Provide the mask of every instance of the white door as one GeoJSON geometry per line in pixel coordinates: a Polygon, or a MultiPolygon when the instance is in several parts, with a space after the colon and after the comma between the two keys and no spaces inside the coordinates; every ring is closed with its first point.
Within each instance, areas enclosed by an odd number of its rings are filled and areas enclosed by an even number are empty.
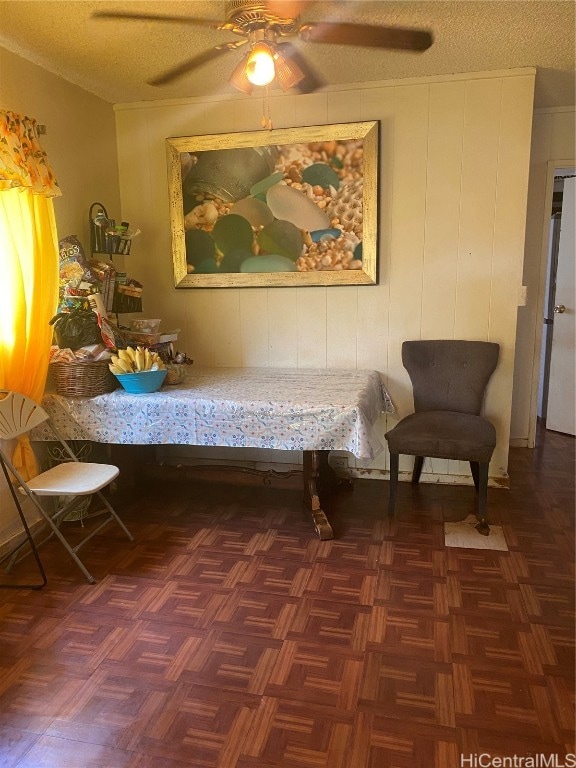
{"type": "Polygon", "coordinates": [[[576,178],[566,178],[564,183],[561,226],[558,251],[558,261],[554,307],[554,319],[550,368],[546,428],[551,430],[576,435],[575,401],[576,397],[576,359],[575,352],[576,318],[575,309],[576,297],[575,274],[576,252],[575,222],[576,208],[576,178]]]}

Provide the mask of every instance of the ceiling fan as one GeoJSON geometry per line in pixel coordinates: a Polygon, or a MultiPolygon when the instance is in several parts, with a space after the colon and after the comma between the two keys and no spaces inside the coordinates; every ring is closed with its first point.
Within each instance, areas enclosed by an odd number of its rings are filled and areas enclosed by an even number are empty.
{"type": "Polygon", "coordinates": [[[203,65],[245,45],[249,46],[247,53],[232,71],[230,82],[235,88],[250,94],[255,86],[265,86],[275,81],[284,90],[295,87],[302,93],[310,93],[323,85],[322,80],[306,62],[297,48],[284,38],[296,37],[303,41],[308,42],[421,52],[429,48],[433,40],[431,33],[426,30],[344,22],[300,22],[299,12],[308,4],[302,0],[228,0],[225,5],[225,20],[221,21],[185,16],[141,13],[128,11],[96,11],[91,16],[102,19],[157,21],[161,23],[178,23],[226,31],[237,35],[242,39],[222,43],[188,59],[148,81],[150,85],[160,86],[168,84],[203,65]]]}

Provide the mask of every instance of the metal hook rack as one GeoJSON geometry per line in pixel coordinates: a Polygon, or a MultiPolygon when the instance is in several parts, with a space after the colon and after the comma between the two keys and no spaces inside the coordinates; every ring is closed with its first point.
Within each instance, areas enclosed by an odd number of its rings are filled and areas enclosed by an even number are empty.
{"type": "Polygon", "coordinates": [[[119,229],[116,225],[116,220],[110,218],[104,205],[99,202],[94,202],[89,209],[90,243],[91,253],[107,254],[111,259],[113,255],[129,255],[131,247],[131,236],[128,232],[128,225],[124,221],[119,229]]]}

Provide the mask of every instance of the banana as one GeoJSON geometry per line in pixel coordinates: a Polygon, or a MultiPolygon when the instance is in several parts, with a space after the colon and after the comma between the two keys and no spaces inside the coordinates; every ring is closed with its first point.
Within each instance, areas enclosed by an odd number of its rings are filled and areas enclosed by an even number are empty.
{"type": "Polygon", "coordinates": [[[135,355],[135,367],[137,371],[141,371],[145,369],[144,367],[145,363],[145,358],[144,351],[142,347],[137,347],[135,355]]]}
{"type": "Polygon", "coordinates": [[[132,373],[134,372],[132,367],[131,364],[121,359],[120,358],[116,364],[116,367],[120,368],[124,373],[132,373]]]}
{"type": "Polygon", "coordinates": [[[141,346],[134,348],[129,346],[125,349],[121,349],[117,350],[117,355],[112,355],[110,359],[109,367],[112,373],[117,374],[131,373],[143,371],[156,370],[160,370],[166,367],[158,353],[150,350],[141,346]]]}
{"type": "Polygon", "coordinates": [[[117,360],[117,362],[113,362],[109,364],[109,368],[113,374],[119,374],[132,373],[133,371],[129,364],[122,360],[117,360]]]}
{"type": "Polygon", "coordinates": [[[161,357],[155,352],[151,352],[150,366],[156,370],[158,370],[164,367],[161,357]]]}

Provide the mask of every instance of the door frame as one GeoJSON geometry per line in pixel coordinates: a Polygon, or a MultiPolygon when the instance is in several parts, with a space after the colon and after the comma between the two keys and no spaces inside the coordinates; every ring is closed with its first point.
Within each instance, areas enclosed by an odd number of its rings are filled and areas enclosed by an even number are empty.
{"type": "Polygon", "coordinates": [[[546,185],[544,207],[543,227],[541,245],[540,271],[537,300],[534,354],[532,364],[532,380],[528,432],[528,447],[534,447],[536,442],[538,396],[540,372],[541,350],[543,339],[543,323],[548,263],[554,177],[557,170],[564,168],[576,168],[576,158],[568,159],[548,160],[547,165],[546,185]]]}

